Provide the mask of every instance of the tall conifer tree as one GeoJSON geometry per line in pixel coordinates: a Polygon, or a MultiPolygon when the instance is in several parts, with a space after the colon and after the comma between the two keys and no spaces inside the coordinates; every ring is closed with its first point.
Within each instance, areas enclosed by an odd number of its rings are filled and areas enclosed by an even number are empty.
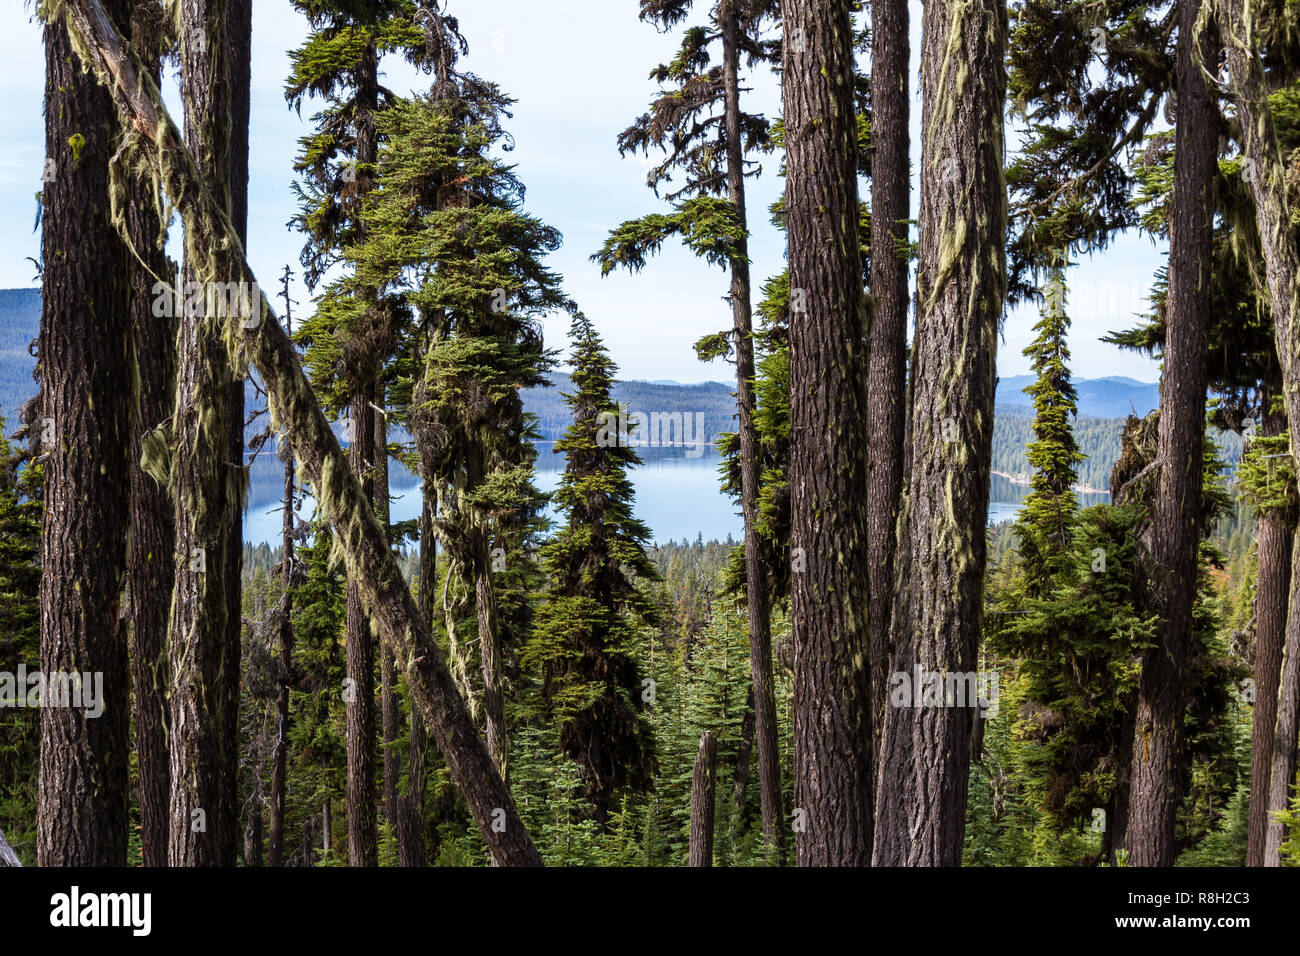
{"type": "Polygon", "coordinates": [[[554,449],[566,457],[566,468],[554,497],[563,525],[539,553],[549,585],[523,660],[540,670],[548,713],[560,724],[560,744],[581,769],[586,793],[601,827],[606,824],[616,792],[626,786],[645,787],[652,757],[647,726],[641,714],[642,687],[634,648],[638,625],[653,622],[652,606],[638,588],[638,580],[654,582],[659,576],[644,550],[651,533],[633,514],[633,489],[627,471],[641,463],[610,394],[616,369],[590,321],[579,313],[571,325],[574,394],[564,396],[574,420],[554,449]]]}
{"type": "MultiPolygon", "coordinates": [[[[668,236],[677,235],[696,253],[731,271],[732,329],[702,341],[698,347],[702,360],[734,353],[736,367],[738,426],[735,444],[739,497],[744,518],[745,595],[748,612],[764,840],[780,854],[784,845],[771,654],[770,598],[764,550],[760,540],[760,447],[755,422],[755,367],[745,179],[754,173],[750,153],[771,149],[767,119],[742,111],[740,77],[742,54],[751,65],[775,60],[777,47],[761,38],[766,24],[780,15],[778,5],[768,0],[718,0],[709,8],[707,25],[688,27],[676,58],[650,73],[666,89],[643,116],[619,137],[619,153],[665,151],[667,155],[652,171],[648,181],[656,193],[678,173],[686,182],[666,194],[675,210],[621,224],[595,257],[606,274],[620,265],[637,271],[668,236]],[[715,63],[713,48],[719,46],[721,55],[715,63]]],[[[689,19],[694,0],[641,0],[641,17],[666,31],[689,19]]]]}

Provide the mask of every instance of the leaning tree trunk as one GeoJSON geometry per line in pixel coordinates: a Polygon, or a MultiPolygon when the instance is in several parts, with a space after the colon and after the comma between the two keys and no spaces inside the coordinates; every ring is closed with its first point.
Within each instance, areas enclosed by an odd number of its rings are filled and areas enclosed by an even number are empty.
{"type": "MultiPolygon", "coordinates": [[[[109,94],[78,63],[66,23],[54,22],[44,29],[46,65],[45,118],[47,167],[42,195],[43,290],[39,353],[42,405],[38,431],[46,466],[40,597],[40,670],[46,675],[85,674],[85,690],[97,690],[94,674],[102,678],[102,715],[92,718],[80,706],[42,707],[37,820],[37,857],[40,866],[125,866],[128,846],[128,742],[129,702],[127,633],[120,604],[128,560],[131,459],[130,269],[127,250],[111,218],[109,164],[120,128],[109,94]]],[[[106,4],[120,26],[126,23],[131,3],[120,0],[106,4]]]]}
{"type": "MultiPolygon", "coordinates": [[[[173,268],[164,250],[166,234],[155,199],[153,179],[143,172],[137,178],[127,216],[131,245],[142,261],[132,267],[131,325],[139,386],[133,411],[130,454],[131,510],[130,552],[128,573],[135,750],[138,763],[141,858],[146,867],[165,867],[168,861],[170,780],[167,694],[171,683],[166,640],[174,576],[174,512],[167,484],[148,475],[142,465],[146,434],[169,423],[175,403],[177,325],[173,309],[154,309],[158,283],[173,284],[173,268]]],[[[153,83],[160,82],[161,8],[155,3],[136,0],[132,25],[132,45],[147,65],[153,83]]]]}
{"type": "Polygon", "coordinates": [[[847,0],[786,0],[783,64],[787,157],[786,213],[792,305],[790,320],[792,619],[794,650],[794,824],[799,865],[868,865],[872,840],[872,778],[869,668],[866,491],[867,469],[866,416],[857,176],[857,131],[853,92],[854,72],[851,5],[847,0]]]}
{"type": "MultiPolygon", "coordinates": [[[[1217,7],[1248,161],[1253,172],[1250,179],[1273,314],[1276,348],[1281,368],[1288,422],[1300,422],[1300,338],[1294,324],[1300,308],[1300,249],[1294,232],[1283,167],[1262,64],[1259,57],[1253,12],[1248,16],[1242,0],[1219,0],[1217,7]]],[[[1269,788],[1269,806],[1285,807],[1295,773],[1295,747],[1300,716],[1300,535],[1293,535],[1291,582],[1269,788]]],[[[1268,819],[1263,865],[1280,866],[1280,848],[1285,839],[1285,826],[1275,818],[1268,819]]]]}
{"type": "MultiPolygon", "coordinates": [[[[237,801],[229,784],[236,767],[237,707],[232,707],[228,686],[232,656],[229,594],[233,529],[239,526],[244,480],[241,461],[231,461],[231,390],[236,378],[224,330],[231,304],[226,290],[240,277],[223,271],[199,247],[208,238],[186,225],[185,296],[180,318],[178,373],[172,449],[172,487],[175,501],[176,568],[169,637],[173,680],[170,696],[171,821],[168,852],[170,866],[235,866],[239,840],[237,801]],[[188,295],[193,282],[202,290],[196,301],[188,295]]],[[[182,95],[186,119],[186,145],[202,162],[201,172],[222,199],[227,219],[232,215],[233,168],[230,119],[234,101],[226,35],[232,27],[226,0],[183,0],[180,9],[182,95]]]]}
{"type": "Polygon", "coordinates": [[[908,85],[909,53],[909,17],[906,0],[876,0],[872,5],[872,149],[871,292],[875,303],[869,336],[868,381],[868,527],[869,539],[871,666],[873,701],[873,752],[878,756],[887,698],[886,688],[891,656],[890,630],[898,517],[903,487],[904,429],[906,414],[906,360],[908,301],[908,274],[907,247],[910,204],[909,107],[908,85]]]}
{"type": "MultiPolygon", "coordinates": [[[[265,298],[260,296],[256,321],[241,323],[237,317],[227,317],[224,331],[263,376],[273,420],[285,428],[304,472],[317,492],[320,512],[335,528],[349,573],[361,582],[366,603],[374,615],[384,641],[392,647],[447,763],[450,776],[463,794],[494,863],[501,865],[541,865],[540,857],[499,774],[495,770],[427,624],[420,615],[371,508],[310,387],[292,345],[265,298]]],[[[149,81],[105,13],[101,0],[64,0],[61,21],[78,41],[75,49],[110,92],[124,125],[130,128],[137,148],[126,156],[148,166],[185,221],[197,252],[249,284],[256,282],[225,209],[214,196],[163,103],[157,87],[149,81]]]]}
{"type": "Polygon", "coordinates": [[[698,753],[694,764],[691,795],[688,860],[691,867],[712,867],[715,810],[717,747],[716,740],[711,731],[705,731],[702,736],[698,753]]]}
{"type": "Polygon", "coordinates": [[[731,261],[731,288],[736,364],[739,445],[749,639],[764,842],[778,859],[783,855],[785,838],[771,647],[771,627],[767,569],[758,535],[760,482],[759,443],[754,420],[756,401],[754,392],[755,366],[752,321],[751,284],[748,252],[743,139],[740,108],[738,0],[728,0],[721,20],[724,55],[725,121],[728,191],[742,236],[737,246],[737,256],[731,261]]]}
{"type": "MultiPolygon", "coordinates": [[[[921,81],[924,101],[916,344],[912,360],[912,412],[909,491],[901,513],[896,596],[892,623],[894,672],[969,673],[975,671],[982,616],[998,326],[1005,298],[1006,185],[1003,179],[1006,9],[1004,0],[975,0],[965,5],[927,4],[924,13],[921,81]]],[[[977,701],[967,700],[952,706],[887,706],[882,741],[874,861],[877,865],[954,866],[961,863],[970,757],[971,727],[977,701]]]]}
{"type": "Polygon", "coordinates": [[[1169,259],[1169,299],[1158,440],[1159,486],[1153,511],[1153,564],[1158,569],[1154,589],[1161,620],[1156,644],[1143,655],[1135,730],[1128,830],[1129,861],[1136,866],[1172,866],[1176,856],[1175,826],[1182,782],[1184,686],[1193,633],[1193,608],[1197,583],[1200,530],[1208,325],[1212,306],[1211,283],[1212,206],[1218,137],[1218,111],[1201,71],[1201,62],[1208,62],[1209,40],[1197,26],[1201,0],[1180,0],[1177,66],[1177,123],[1169,259]]]}
{"type": "MultiPolygon", "coordinates": [[[[1264,866],[1269,814],[1287,808],[1270,805],[1270,784],[1287,618],[1294,530],[1285,514],[1276,509],[1269,509],[1259,517],[1257,544],[1257,577],[1255,603],[1254,677],[1255,685],[1252,732],[1252,749],[1247,866],[1264,866]]],[[[1277,388],[1269,388],[1260,396],[1263,408],[1261,433],[1265,438],[1286,434],[1286,414],[1271,409],[1277,388]]]]}

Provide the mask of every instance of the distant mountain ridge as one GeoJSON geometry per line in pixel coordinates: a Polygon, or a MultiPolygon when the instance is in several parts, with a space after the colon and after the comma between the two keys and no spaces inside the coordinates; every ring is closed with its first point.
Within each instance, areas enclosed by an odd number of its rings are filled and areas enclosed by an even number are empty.
{"type": "MultiPolygon", "coordinates": [[[[1080,417],[1111,418],[1126,418],[1130,413],[1141,417],[1159,406],[1159,384],[1144,383],[1125,377],[1114,376],[1095,379],[1074,380],[1074,385],[1078,394],[1078,413],[1080,417]]],[[[1033,415],[1032,399],[1023,391],[1036,380],[1031,374],[1002,378],[997,385],[996,405],[1009,409],[1016,409],[1027,415],[1033,415]]]]}
{"type": "MultiPolygon", "coordinates": [[[[1159,404],[1159,386],[1122,377],[1110,377],[1074,382],[1080,398],[1077,432],[1082,450],[1091,456],[1080,478],[1101,488],[1118,451],[1118,437],[1123,418],[1133,411],[1142,416],[1159,404]]],[[[627,380],[615,383],[612,397],[633,413],[671,417],[680,414],[688,424],[687,435],[694,435],[694,423],[702,416],[704,438],[712,443],[719,433],[735,430],[735,402],[732,384],[717,382],[684,384],[668,380],[646,381],[627,380]]],[[[28,348],[39,332],[41,292],[37,289],[0,290],[0,411],[11,424],[6,430],[12,434],[15,410],[37,390],[32,374],[36,362],[28,348]]],[[[1025,375],[1004,378],[997,384],[994,468],[1014,475],[1026,472],[1022,445],[1031,438],[1032,401],[1022,390],[1033,382],[1033,376],[1025,375]]],[[[523,394],[526,408],[538,418],[539,430],[544,440],[558,440],[572,420],[562,395],[575,390],[569,375],[557,371],[550,376],[554,387],[527,389],[523,394]]],[[[277,468],[271,455],[263,455],[257,470],[267,469],[268,476],[277,468]]],[[[261,421],[250,424],[250,435],[265,426],[261,421]]],[[[250,411],[255,397],[250,384],[247,395],[250,411]]]]}

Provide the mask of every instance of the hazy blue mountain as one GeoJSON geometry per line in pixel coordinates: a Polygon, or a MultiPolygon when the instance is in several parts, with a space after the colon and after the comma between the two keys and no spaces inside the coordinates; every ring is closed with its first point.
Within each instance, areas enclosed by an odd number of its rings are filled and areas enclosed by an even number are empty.
{"type": "MultiPolygon", "coordinates": [[[[1080,417],[1111,418],[1124,418],[1134,412],[1140,417],[1159,406],[1159,384],[1142,383],[1126,377],[1107,377],[1096,379],[1076,380],[1074,384],[1078,393],[1078,413],[1080,417]]],[[[1032,399],[1022,391],[1036,380],[1031,374],[1003,378],[999,382],[995,399],[999,406],[1020,411],[1024,414],[1032,415],[1032,399]]]]}

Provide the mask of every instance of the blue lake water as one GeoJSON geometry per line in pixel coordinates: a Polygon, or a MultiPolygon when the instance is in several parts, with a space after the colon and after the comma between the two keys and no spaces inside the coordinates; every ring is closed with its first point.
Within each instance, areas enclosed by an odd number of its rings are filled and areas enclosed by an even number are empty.
{"type": "MultiPolygon", "coordinates": [[[[718,469],[722,459],[713,451],[691,458],[686,448],[639,449],[644,464],[630,473],[636,490],[636,514],[649,526],[656,542],[707,540],[741,539],[742,524],[737,505],[720,492],[718,469]]],[[[264,468],[255,468],[245,526],[245,537],[250,543],[277,545],[281,535],[279,463],[270,456],[264,468]]],[[[400,521],[418,517],[421,506],[419,482],[394,461],[390,478],[393,520],[400,521]]],[[[990,524],[1014,519],[1030,489],[995,474],[991,481],[990,524]]],[[[562,473],[564,457],[553,452],[550,442],[539,443],[537,486],[544,492],[555,491],[562,473]]],[[[1086,506],[1109,500],[1105,494],[1080,494],[1080,501],[1086,506]]],[[[309,498],[299,515],[306,520],[313,506],[309,498]]]]}

